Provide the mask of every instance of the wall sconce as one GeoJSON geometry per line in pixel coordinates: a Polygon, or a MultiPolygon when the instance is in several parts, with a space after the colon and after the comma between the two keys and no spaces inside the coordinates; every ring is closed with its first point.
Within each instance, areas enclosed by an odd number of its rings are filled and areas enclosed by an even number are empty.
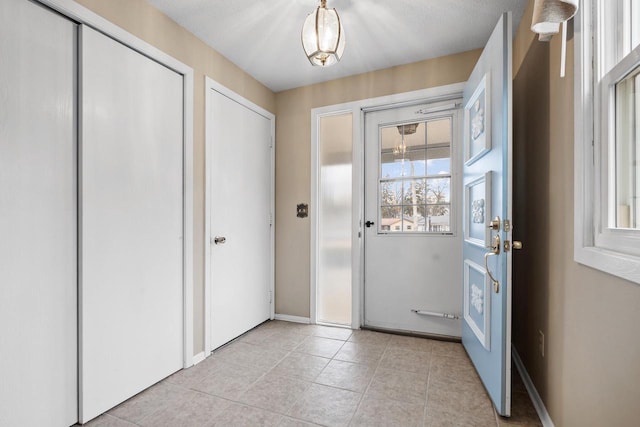
{"type": "Polygon", "coordinates": [[[535,0],[532,21],[531,30],[539,35],[539,41],[550,41],[553,35],[557,34],[560,29],[560,24],[562,24],[562,38],[561,69],[560,73],[561,77],[565,77],[566,52],[567,30],[567,21],[575,15],[579,7],[579,0],[535,0]]]}

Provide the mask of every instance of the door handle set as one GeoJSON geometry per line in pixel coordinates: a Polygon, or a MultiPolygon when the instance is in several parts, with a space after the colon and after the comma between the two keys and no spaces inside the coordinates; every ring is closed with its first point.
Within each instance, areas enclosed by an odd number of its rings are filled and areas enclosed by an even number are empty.
{"type": "MultiPolygon", "coordinates": [[[[492,282],[495,292],[498,293],[500,288],[498,279],[497,281],[488,266],[488,258],[500,254],[501,244],[505,253],[510,251],[511,249],[515,250],[519,250],[523,248],[522,242],[518,241],[513,241],[505,240],[502,244],[499,233],[493,237],[491,246],[486,247],[491,250],[485,253],[484,258],[485,269],[492,282]]],[[[488,226],[488,229],[499,232],[501,229],[501,221],[500,217],[495,217],[488,226]]],[[[512,227],[509,220],[504,220],[504,232],[512,232],[512,227]]]]}
{"type": "Polygon", "coordinates": [[[497,233],[493,238],[493,242],[492,245],[487,247],[491,251],[484,253],[484,258],[485,270],[492,282],[494,289],[495,293],[499,293],[499,284],[498,280],[496,280],[488,266],[488,258],[491,256],[500,255],[500,249],[501,241],[500,237],[497,233]]]}

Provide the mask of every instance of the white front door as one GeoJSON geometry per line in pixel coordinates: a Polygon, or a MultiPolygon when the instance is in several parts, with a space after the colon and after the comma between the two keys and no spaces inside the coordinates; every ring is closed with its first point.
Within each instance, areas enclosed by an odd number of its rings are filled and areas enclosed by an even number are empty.
{"type": "Polygon", "coordinates": [[[31,0],[0,1],[0,426],[66,426],[77,422],[77,231],[76,60],[77,25],[31,0]]]}
{"type": "Polygon", "coordinates": [[[464,187],[463,220],[464,235],[463,252],[463,317],[462,342],[477,370],[499,414],[506,416],[510,415],[511,383],[511,267],[512,249],[518,246],[511,243],[512,195],[511,72],[511,15],[504,13],[496,26],[464,89],[464,105],[465,117],[463,129],[465,150],[463,172],[464,187]]]}
{"type": "Polygon", "coordinates": [[[248,103],[241,103],[212,88],[208,88],[207,119],[209,123],[207,140],[208,166],[210,170],[209,194],[210,212],[210,234],[207,238],[210,245],[210,303],[211,311],[210,334],[210,348],[215,349],[268,319],[271,315],[272,245],[272,134],[273,116],[248,103]]]}
{"type": "Polygon", "coordinates": [[[443,315],[457,316],[461,310],[460,272],[461,244],[458,215],[459,195],[454,189],[458,187],[457,148],[458,113],[450,101],[448,105],[436,104],[399,108],[367,113],[365,117],[365,250],[364,326],[450,336],[460,336],[460,321],[443,315]]]}

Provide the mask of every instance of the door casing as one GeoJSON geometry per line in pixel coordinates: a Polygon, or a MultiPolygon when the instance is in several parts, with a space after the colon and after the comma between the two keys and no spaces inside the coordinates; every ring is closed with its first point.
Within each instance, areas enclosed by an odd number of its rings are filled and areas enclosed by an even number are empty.
{"type": "Polygon", "coordinates": [[[353,122],[352,177],[352,315],[351,329],[359,329],[364,323],[364,241],[361,237],[363,232],[364,207],[364,117],[366,112],[449,100],[453,101],[461,98],[465,82],[462,82],[415,91],[316,108],[311,110],[311,173],[310,246],[310,323],[317,323],[316,306],[317,302],[318,258],[318,219],[314,212],[314,207],[319,205],[319,183],[318,174],[320,169],[319,156],[319,122],[321,117],[338,114],[352,113],[353,122]]]}

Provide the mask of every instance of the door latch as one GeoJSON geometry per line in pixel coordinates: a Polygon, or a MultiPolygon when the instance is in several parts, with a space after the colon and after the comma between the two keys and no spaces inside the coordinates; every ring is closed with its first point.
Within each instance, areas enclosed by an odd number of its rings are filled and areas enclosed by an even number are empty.
{"type": "Polygon", "coordinates": [[[374,222],[372,221],[366,221],[365,224],[366,227],[369,228],[374,225],[374,222]]]}
{"type": "Polygon", "coordinates": [[[523,245],[521,241],[516,241],[510,242],[509,240],[505,240],[504,243],[504,251],[508,253],[511,249],[515,250],[519,250],[523,248],[523,245]]]}
{"type": "Polygon", "coordinates": [[[213,243],[217,245],[222,244],[224,244],[226,241],[226,237],[221,236],[217,236],[213,238],[213,243]]]}

